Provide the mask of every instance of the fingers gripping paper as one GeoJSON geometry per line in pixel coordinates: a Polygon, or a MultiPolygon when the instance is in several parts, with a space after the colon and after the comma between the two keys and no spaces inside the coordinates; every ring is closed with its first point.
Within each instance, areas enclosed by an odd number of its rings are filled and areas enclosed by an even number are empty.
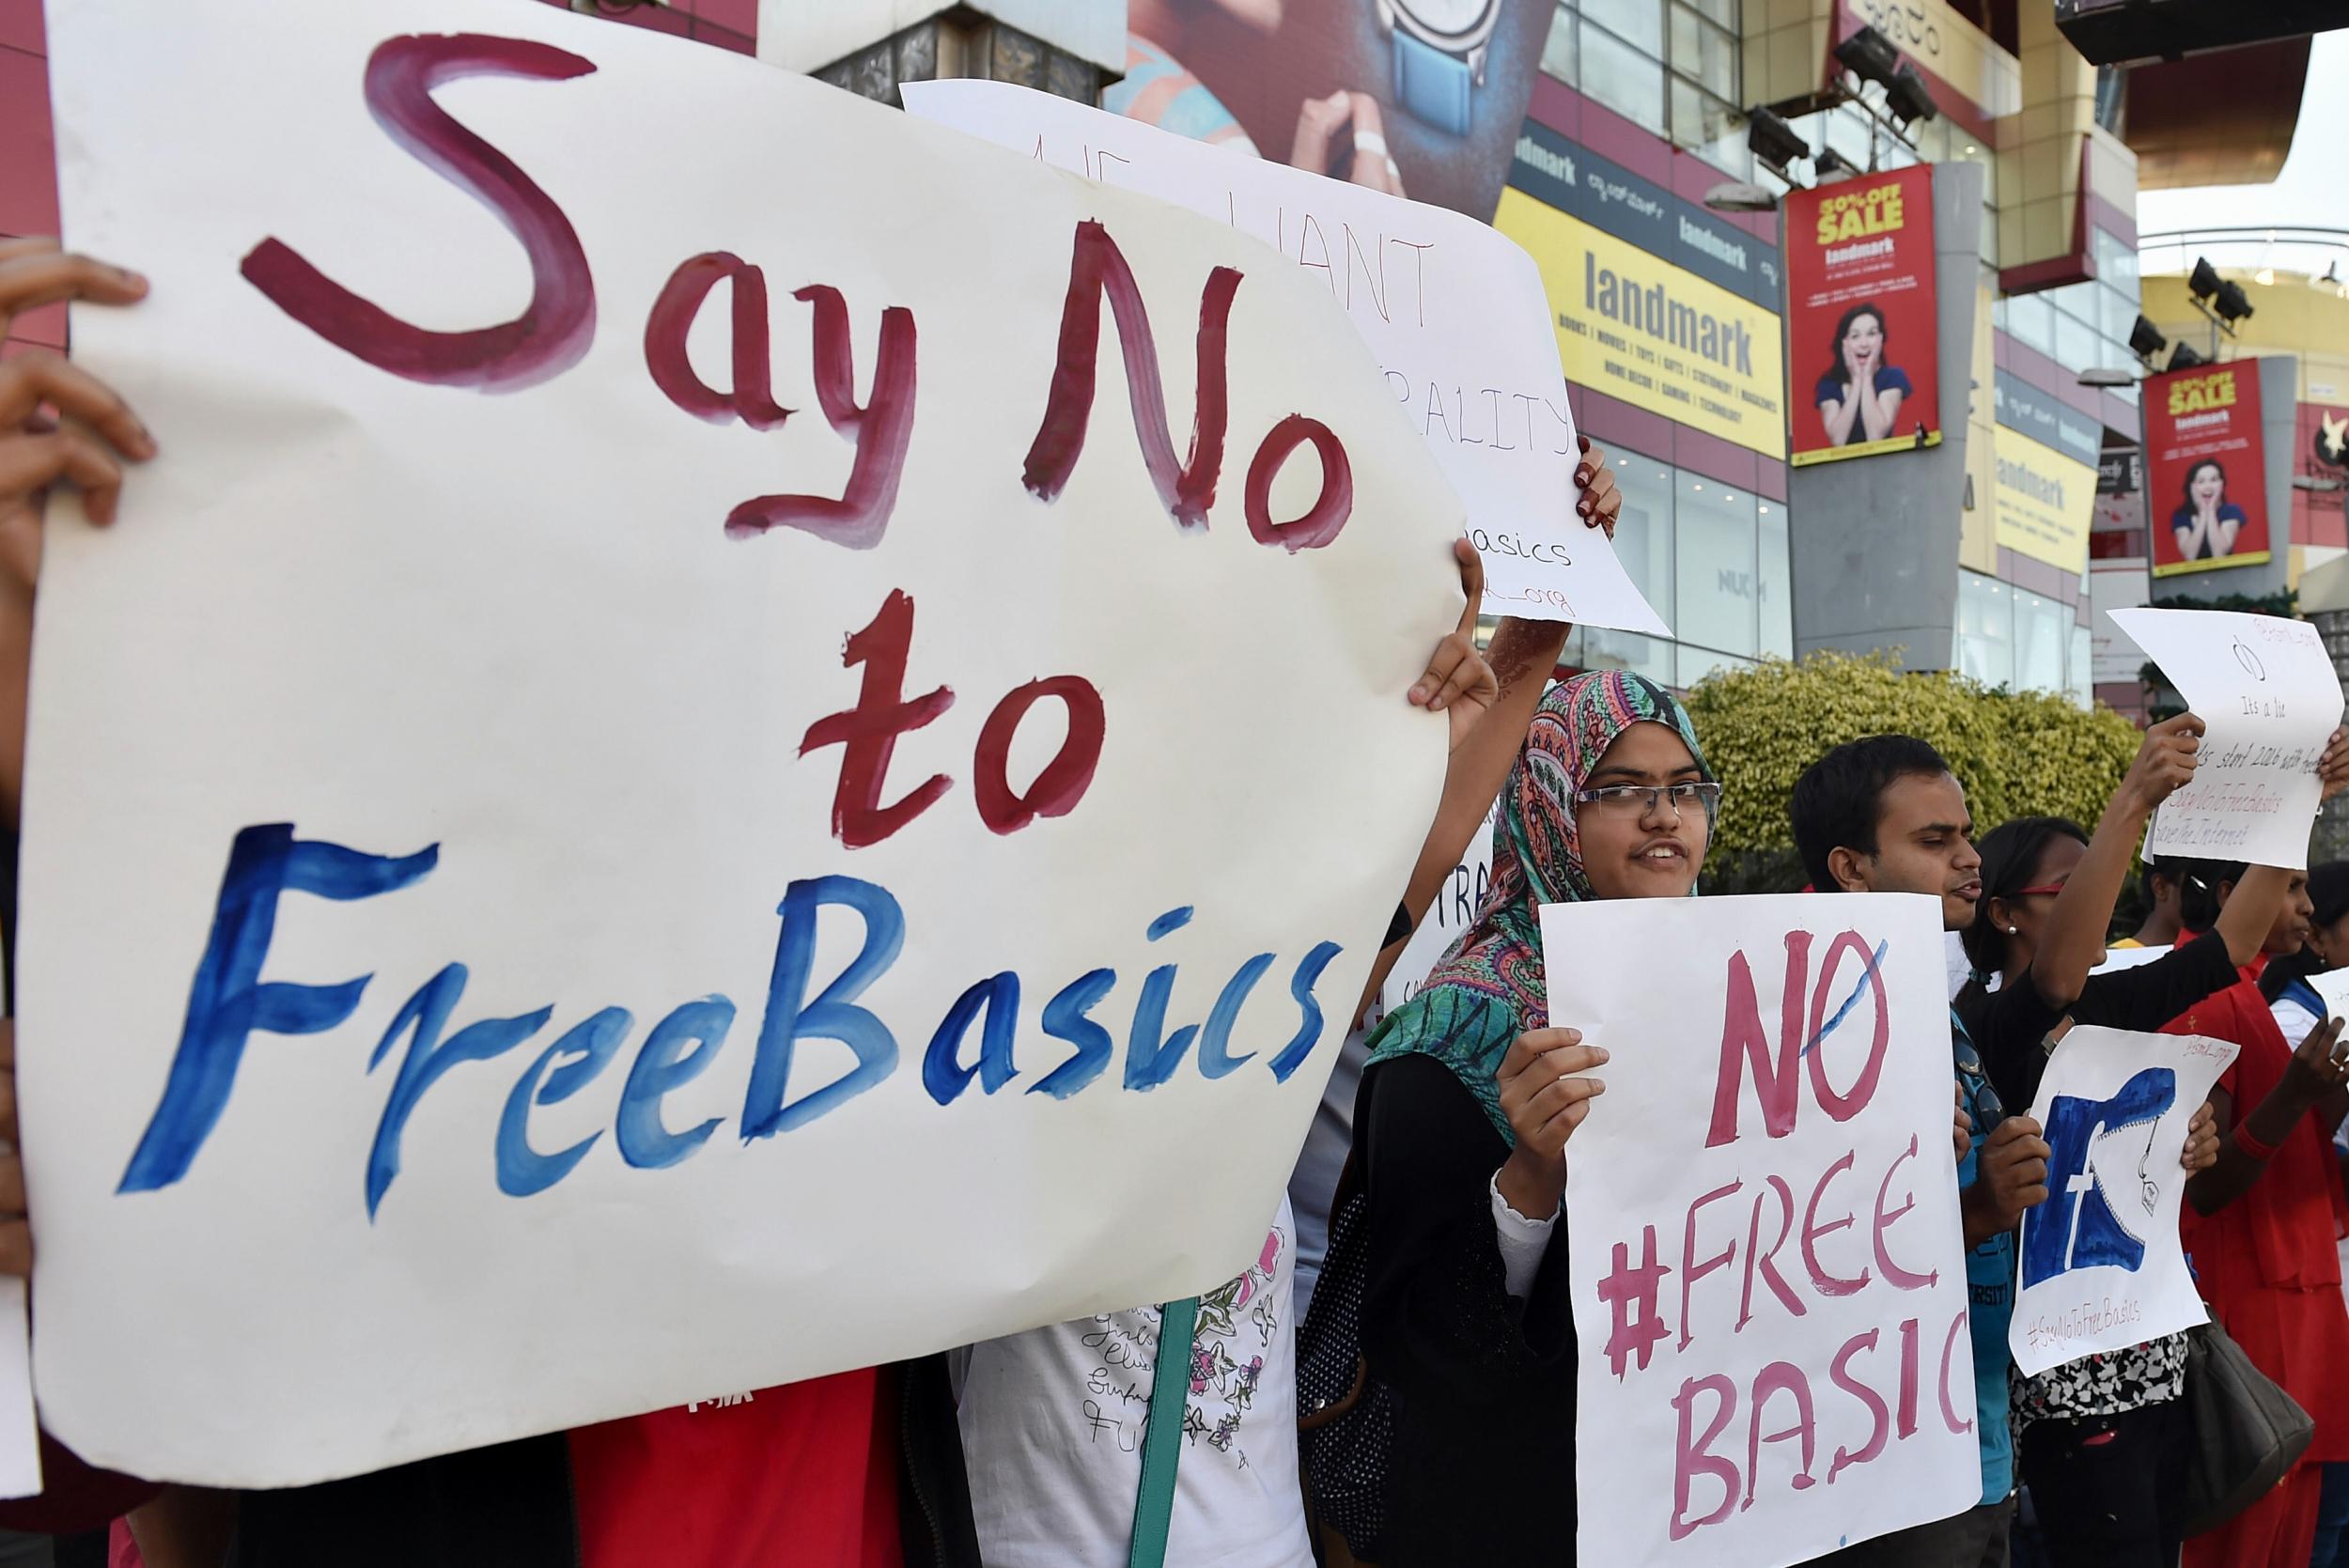
{"type": "Polygon", "coordinates": [[[1620,900],[1542,909],[1550,1020],[1610,1050],[1605,1090],[1568,1146],[1567,1226],[1579,1353],[1578,1493],[1614,1502],[1579,1511],[1579,1561],[1626,1568],[1661,1563],[1778,1568],[1971,1506],[1981,1495],[1966,1269],[1953,1156],[1951,1048],[1936,903],[1907,894],[1620,900]]]}
{"type": "Polygon", "coordinates": [[[1461,214],[1229,150],[1039,92],[1000,83],[958,80],[908,84],[901,89],[909,111],[1122,188],[1145,192],[1260,238],[1340,305],[1379,360],[1386,389],[1435,454],[1468,506],[1469,535],[1486,564],[1485,612],[1670,635],[1664,623],[1641,596],[1604,536],[1574,514],[1577,442],[1540,274],[1532,258],[1504,234],[1461,214]]]}
{"type": "Polygon", "coordinates": [[[286,1484],[890,1358],[1199,1290],[1252,1256],[1439,788],[1444,727],[1402,696],[1462,607],[1450,551],[1461,512],[1327,293],[1228,226],[1096,185],[755,63],[534,5],[418,0],[396,8],[62,0],[50,10],[69,241],[151,272],[149,304],[75,318],[76,353],[141,409],[164,448],[102,535],[60,512],[44,567],[25,855],[23,1093],[40,1248],[35,1381],[52,1427],[88,1459],[157,1478],[244,1486],[286,1484]]]}

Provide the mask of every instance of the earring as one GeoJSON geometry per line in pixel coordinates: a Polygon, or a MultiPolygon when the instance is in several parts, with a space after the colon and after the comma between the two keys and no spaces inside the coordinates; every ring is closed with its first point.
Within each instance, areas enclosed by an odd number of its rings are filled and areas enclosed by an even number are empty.
{"type": "Polygon", "coordinates": [[[2009,935],[2015,935],[2019,934],[2017,927],[2011,925],[2006,928],[2009,935]]]}

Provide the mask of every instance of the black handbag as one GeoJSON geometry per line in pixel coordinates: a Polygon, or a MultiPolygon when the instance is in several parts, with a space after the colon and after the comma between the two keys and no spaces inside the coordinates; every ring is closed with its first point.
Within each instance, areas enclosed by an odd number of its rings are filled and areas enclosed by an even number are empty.
{"type": "Polygon", "coordinates": [[[2209,1532],[2267,1494],[2310,1447],[2313,1436],[2313,1419],[2283,1389],[2263,1373],[2216,1322],[2190,1330],[2183,1398],[2192,1435],[2182,1513],[2187,1536],[2209,1532]]]}
{"type": "Polygon", "coordinates": [[[1372,1374],[1361,1343],[1361,1318],[1367,1280],[1367,1198],[1357,1183],[1350,1157],[1334,1200],[1328,1250],[1298,1343],[1299,1461],[1315,1519],[1340,1532],[1357,1560],[1377,1561],[1384,1528],[1386,1482],[1393,1431],[1392,1392],[1372,1374]]]}

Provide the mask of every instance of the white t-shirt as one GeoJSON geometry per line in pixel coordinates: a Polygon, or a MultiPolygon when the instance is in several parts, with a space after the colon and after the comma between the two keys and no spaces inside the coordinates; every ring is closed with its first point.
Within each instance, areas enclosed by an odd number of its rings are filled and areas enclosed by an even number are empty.
{"type": "MultiPolygon", "coordinates": [[[[982,1559],[988,1568],[1051,1568],[1124,1562],[1128,1551],[1161,1314],[1156,1304],[1031,1331],[971,1347],[959,1392],[959,1419],[982,1559]]],[[[1313,1568],[1298,1471],[1293,1305],[1294,1222],[1285,1197],[1257,1261],[1245,1274],[1201,1297],[1166,1563],[1175,1568],[1313,1568]]]]}

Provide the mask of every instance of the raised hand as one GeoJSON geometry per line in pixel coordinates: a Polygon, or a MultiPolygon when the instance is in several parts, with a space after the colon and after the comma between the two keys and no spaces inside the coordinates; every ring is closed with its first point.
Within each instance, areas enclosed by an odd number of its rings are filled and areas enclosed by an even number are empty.
{"type": "Polygon", "coordinates": [[[2121,785],[2121,793],[2136,810],[2149,814],[2178,788],[2190,782],[2196,773],[2205,724],[2199,717],[2185,712],[2149,728],[2141,738],[2139,750],[2121,785]]]}
{"type": "Polygon", "coordinates": [[[1492,668],[1475,647],[1474,631],[1484,595],[1484,571],[1475,549],[1466,539],[1458,539],[1454,548],[1466,601],[1457,628],[1439,642],[1424,671],[1407,694],[1412,704],[1450,715],[1450,746],[1455,749],[1500,695],[1499,683],[1492,668]]]}

